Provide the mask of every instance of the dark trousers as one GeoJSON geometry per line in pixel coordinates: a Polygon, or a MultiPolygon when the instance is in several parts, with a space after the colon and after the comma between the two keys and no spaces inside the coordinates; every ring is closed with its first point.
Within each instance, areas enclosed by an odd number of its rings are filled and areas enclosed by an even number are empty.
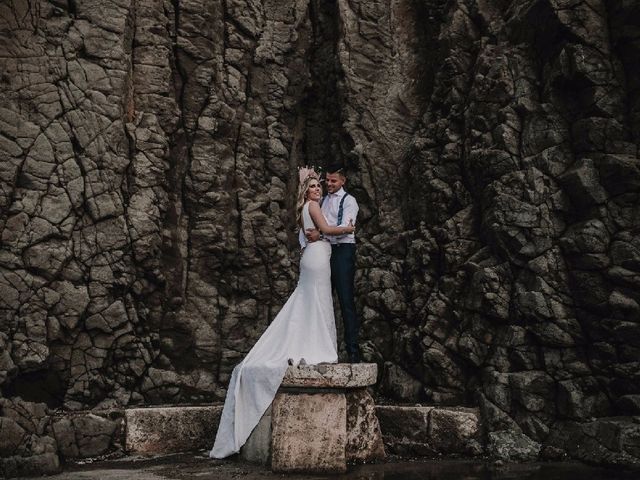
{"type": "Polygon", "coordinates": [[[359,325],[359,320],[356,314],[354,295],[355,259],[356,248],[355,244],[338,244],[332,245],[331,264],[331,279],[333,287],[337,294],[343,319],[346,348],[350,360],[359,359],[358,339],[359,325]]]}

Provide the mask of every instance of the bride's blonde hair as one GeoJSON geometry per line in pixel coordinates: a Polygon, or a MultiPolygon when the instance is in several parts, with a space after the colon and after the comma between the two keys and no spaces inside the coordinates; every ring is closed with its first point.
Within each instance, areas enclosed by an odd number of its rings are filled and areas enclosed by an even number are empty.
{"type": "Polygon", "coordinates": [[[297,224],[304,228],[302,220],[302,210],[306,200],[306,197],[310,182],[313,180],[320,181],[320,176],[313,167],[305,167],[307,166],[299,168],[299,178],[298,195],[296,205],[296,224],[297,224]]]}
{"type": "Polygon", "coordinates": [[[299,184],[297,200],[296,205],[296,224],[297,224],[304,228],[302,220],[302,210],[306,201],[306,196],[309,186],[312,180],[318,181],[318,179],[312,176],[308,176],[303,182],[299,184]]]}

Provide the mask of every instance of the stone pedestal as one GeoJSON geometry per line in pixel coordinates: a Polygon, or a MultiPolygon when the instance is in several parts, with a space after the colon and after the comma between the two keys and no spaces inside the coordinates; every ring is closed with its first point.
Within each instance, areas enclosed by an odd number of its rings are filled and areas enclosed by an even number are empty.
{"type": "Polygon", "coordinates": [[[272,404],[269,417],[265,415],[240,452],[243,458],[271,465],[273,472],[345,473],[348,462],[365,462],[384,459],[385,453],[382,438],[373,400],[366,388],[376,382],[377,368],[376,364],[326,364],[326,365],[290,367],[272,404]]]}
{"type": "Polygon", "coordinates": [[[271,467],[274,472],[304,471],[321,473],[346,471],[346,422],[346,399],[344,393],[301,393],[297,394],[281,393],[273,401],[272,436],[272,456],[271,467]]]}

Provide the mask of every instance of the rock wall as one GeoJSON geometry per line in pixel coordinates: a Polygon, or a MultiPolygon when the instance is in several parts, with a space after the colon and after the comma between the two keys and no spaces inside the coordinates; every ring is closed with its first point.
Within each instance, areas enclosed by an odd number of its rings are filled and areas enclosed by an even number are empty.
{"type": "Polygon", "coordinates": [[[393,356],[417,359],[409,371],[425,384],[428,398],[439,403],[478,399],[489,429],[519,431],[537,442],[544,442],[556,422],[637,412],[640,386],[639,259],[640,196],[638,65],[638,5],[631,2],[513,1],[449,3],[436,45],[437,70],[432,78],[431,94],[405,163],[407,200],[419,206],[406,211],[418,237],[408,242],[406,267],[414,257],[428,273],[422,278],[405,270],[410,301],[406,316],[415,323],[403,322],[393,356]],[[635,402],[633,411],[623,408],[626,401],[635,402]]]}
{"type": "Polygon", "coordinates": [[[0,300],[0,387],[3,396],[70,410],[150,404],[222,401],[230,372],[264,330],[295,285],[298,260],[293,212],[297,165],[343,161],[350,170],[348,187],[361,203],[357,288],[365,359],[385,365],[380,394],[399,400],[480,406],[490,431],[515,430],[536,444],[545,442],[555,424],[640,412],[640,66],[640,8],[631,0],[391,0],[217,0],[15,0],[0,4],[0,300]]]}

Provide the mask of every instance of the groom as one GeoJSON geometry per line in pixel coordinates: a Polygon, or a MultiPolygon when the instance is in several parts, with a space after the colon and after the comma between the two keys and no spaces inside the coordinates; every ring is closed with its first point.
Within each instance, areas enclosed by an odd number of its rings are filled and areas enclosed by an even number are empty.
{"type": "MultiPolygon", "coordinates": [[[[331,279],[333,287],[337,293],[344,324],[344,330],[346,349],[350,363],[360,363],[360,358],[358,344],[359,320],[356,313],[354,297],[355,255],[356,251],[355,234],[349,234],[338,236],[324,236],[332,244],[331,265],[331,279]]],[[[347,226],[351,221],[354,225],[359,209],[356,199],[345,191],[343,187],[347,180],[342,166],[337,164],[328,167],[325,179],[328,194],[321,199],[321,209],[327,221],[330,226],[347,226]]],[[[309,229],[306,233],[306,241],[313,242],[320,238],[320,232],[316,229],[309,229]]]]}

